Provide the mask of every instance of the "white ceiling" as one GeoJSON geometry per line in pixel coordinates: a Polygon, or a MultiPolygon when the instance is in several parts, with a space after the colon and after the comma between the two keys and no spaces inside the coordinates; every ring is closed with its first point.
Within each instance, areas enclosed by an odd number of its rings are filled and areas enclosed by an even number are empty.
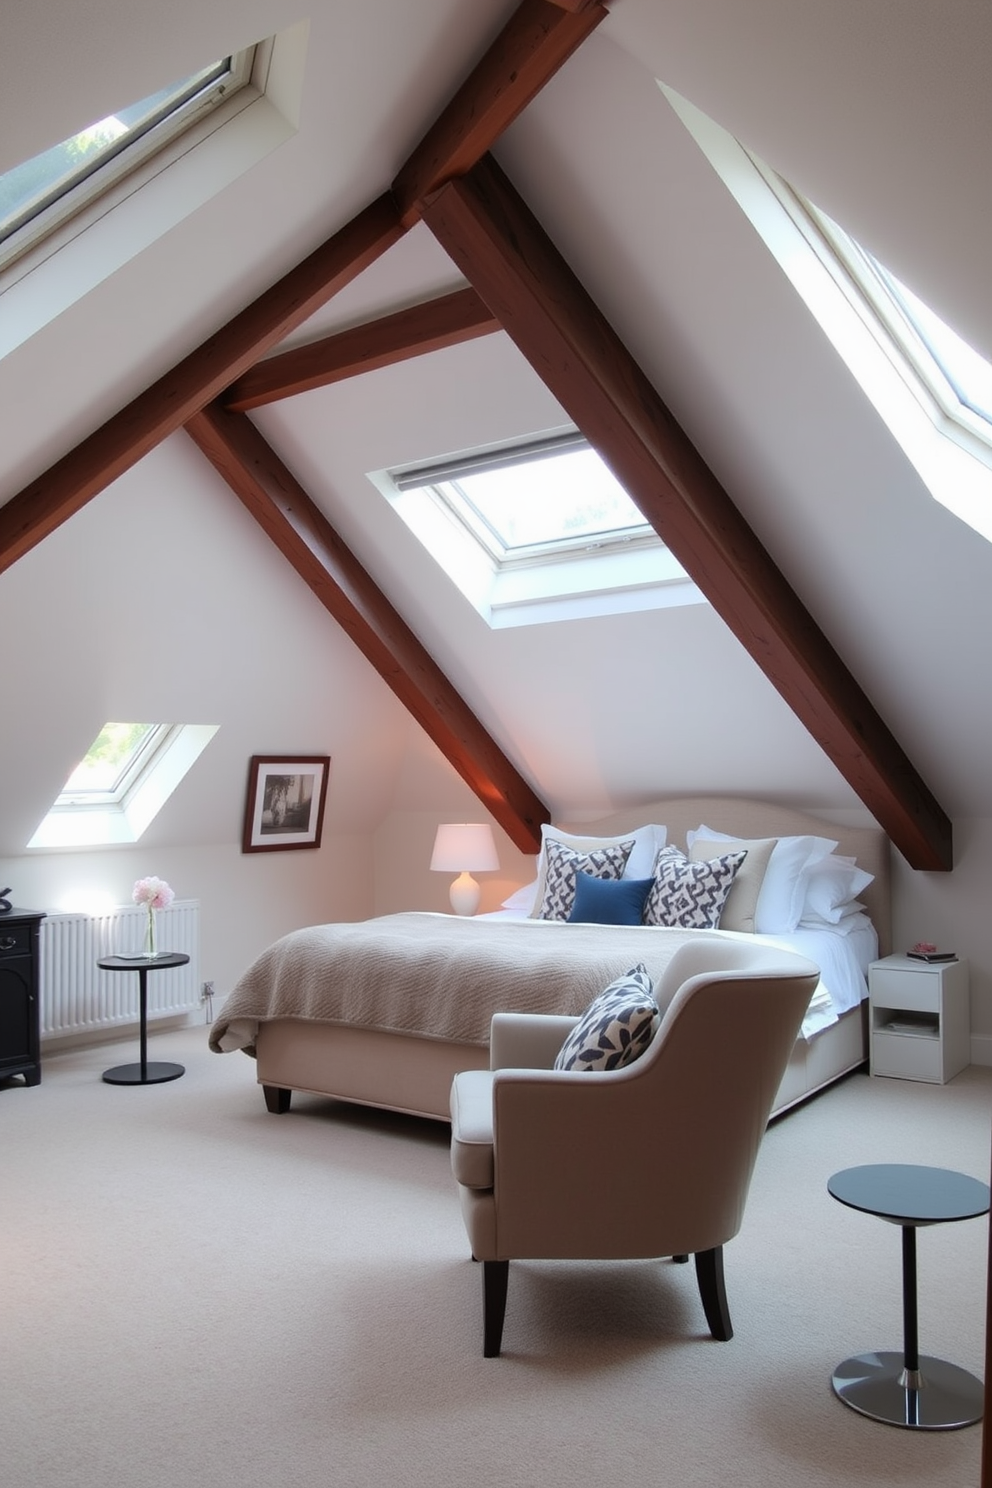
{"type": "MultiPolygon", "coordinates": [[[[992,178],[983,155],[991,130],[992,7],[966,0],[939,11],[926,0],[835,0],[617,0],[607,20],[499,143],[497,157],[744,512],[951,816],[992,812],[992,703],[984,641],[992,626],[992,548],[932,501],[659,91],[658,77],[719,119],[842,222],[986,350],[992,351],[986,246],[992,239],[992,178]]],[[[555,815],[593,814],[672,792],[747,792],[840,811],[857,805],[850,789],[716,616],[704,606],[490,633],[367,482],[366,472],[557,425],[563,412],[501,334],[264,408],[254,418],[555,815]]],[[[513,5],[502,0],[318,1],[311,14],[301,131],[0,364],[0,499],[8,498],[380,193],[513,5]]],[[[405,803],[397,755],[412,736],[393,701],[182,436],[178,435],[0,581],[0,621],[7,630],[38,605],[29,633],[58,669],[57,624],[90,614],[98,599],[72,567],[89,544],[107,584],[106,543],[128,511],[138,525],[114,549],[119,573],[147,554],[146,591],[164,606],[182,585],[213,586],[216,605],[197,604],[190,648],[202,677],[185,685],[190,706],[206,685],[225,712],[231,760],[256,751],[273,711],[264,688],[219,701],[231,679],[226,617],[257,621],[258,657],[301,647],[302,674],[328,690],[323,723],[355,778],[354,821],[405,803]],[[170,502],[167,549],[142,544],[159,503],[170,502]]],[[[302,18],[283,0],[106,0],[83,8],[60,0],[6,17],[0,63],[0,164],[8,165],[219,54],[302,18]]],[[[293,338],[296,342],[459,285],[460,276],[420,226],[293,338]]],[[[78,667],[38,716],[56,739],[69,701],[78,733],[99,710],[78,667]]],[[[27,742],[16,753],[32,782],[27,818],[66,750],[53,746],[43,771],[27,742]]],[[[130,579],[124,594],[139,606],[142,586],[130,579]]],[[[159,676],[180,675],[166,656],[159,676]]],[[[103,636],[82,626],[97,651],[103,636]]]]}

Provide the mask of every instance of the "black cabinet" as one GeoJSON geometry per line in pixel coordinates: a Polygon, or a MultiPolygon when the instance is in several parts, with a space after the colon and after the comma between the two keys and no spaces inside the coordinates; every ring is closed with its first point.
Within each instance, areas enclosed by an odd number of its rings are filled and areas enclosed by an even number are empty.
{"type": "Polygon", "coordinates": [[[28,1086],[40,1083],[39,929],[44,912],[15,909],[0,915],[0,1081],[14,1075],[23,1075],[28,1086]]]}

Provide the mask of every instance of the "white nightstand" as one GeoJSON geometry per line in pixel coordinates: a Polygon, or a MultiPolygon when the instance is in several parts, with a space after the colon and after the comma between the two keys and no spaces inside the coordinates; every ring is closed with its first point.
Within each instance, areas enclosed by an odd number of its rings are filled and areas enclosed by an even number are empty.
{"type": "Polygon", "coordinates": [[[970,1062],[970,1021],[968,964],[961,960],[929,964],[898,953],[872,963],[868,972],[869,994],[870,1063],[871,1074],[945,1084],[970,1062]]]}

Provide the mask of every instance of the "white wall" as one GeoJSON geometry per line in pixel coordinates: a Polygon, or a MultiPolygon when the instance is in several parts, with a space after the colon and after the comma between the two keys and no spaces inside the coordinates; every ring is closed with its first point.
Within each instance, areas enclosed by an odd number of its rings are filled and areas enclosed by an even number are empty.
{"type": "Polygon", "coordinates": [[[943,948],[952,949],[969,961],[971,996],[972,1062],[992,1065],[992,914],[990,910],[990,887],[992,883],[992,817],[961,818],[954,822],[955,868],[951,874],[912,872],[898,854],[893,855],[894,946],[904,950],[919,940],[930,940],[943,948]]]}
{"type": "Polygon", "coordinates": [[[396,772],[408,740],[421,734],[387,688],[183,435],[177,435],[0,577],[0,634],[16,640],[5,659],[0,766],[0,887],[9,885],[17,905],[51,911],[95,896],[126,904],[137,876],[163,876],[180,896],[202,903],[202,977],[224,993],[251,958],[276,936],[307,922],[365,917],[374,903],[372,832],[392,800],[396,772]],[[220,730],[137,844],[127,848],[38,854],[25,847],[76,762],[108,720],[215,723],[220,730]],[[240,848],[249,760],[254,753],[324,753],[332,757],[321,849],[244,855],[240,848]]]}
{"type": "Polygon", "coordinates": [[[305,924],[367,918],[373,901],[372,841],[368,833],[336,834],[325,837],[319,850],[242,855],[239,841],[213,846],[163,848],[151,855],[145,847],[87,853],[59,853],[0,861],[0,879],[15,886],[17,907],[55,910],[86,907],[98,896],[111,905],[130,903],[134,880],[152,873],[167,880],[179,897],[199,899],[201,908],[200,978],[214,983],[216,997],[224,997],[254,958],[273,940],[305,924]]]}

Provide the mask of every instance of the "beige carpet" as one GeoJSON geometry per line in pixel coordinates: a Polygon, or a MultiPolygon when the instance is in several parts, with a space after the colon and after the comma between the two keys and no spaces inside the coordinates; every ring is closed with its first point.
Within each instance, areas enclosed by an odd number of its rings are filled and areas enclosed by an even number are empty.
{"type": "MultiPolygon", "coordinates": [[[[154,1037],[151,1057],[186,1062],[187,1075],[173,1084],[133,1089],[102,1084],[99,1071],[133,1056],[129,1044],[50,1057],[39,1088],[0,1083],[0,1476],[4,1488],[158,1488],[162,1485],[387,1485],[405,1488],[487,1485],[707,1485],[827,1488],[850,1484],[977,1485],[982,1429],[918,1434],[869,1422],[842,1406],[830,1393],[830,1369],[849,1353],[901,1346],[899,1230],[834,1203],[824,1188],[831,1171],[865,1161],[920,1161],[988,1177],[992,1071],[970,1069],[946,1088],[856,1076],[771,1128],[762,1150],[743,1232],[726,1250],[727,1287],[737,1336],[727,1345],[708,1337],[691,1268],[664,1263],[513,1265],[502,1359],[481,1358],[481,1276],[468,1255],[448,1165],[446,1128],[301,1097],[286,1117],[266,1114],[248,1058],[208,1053],[204,1027],[154,1037]]],[[[987,1223],[979,1220],[919,1232],[921,1349],[983,1374],[987,1223]]]]}

